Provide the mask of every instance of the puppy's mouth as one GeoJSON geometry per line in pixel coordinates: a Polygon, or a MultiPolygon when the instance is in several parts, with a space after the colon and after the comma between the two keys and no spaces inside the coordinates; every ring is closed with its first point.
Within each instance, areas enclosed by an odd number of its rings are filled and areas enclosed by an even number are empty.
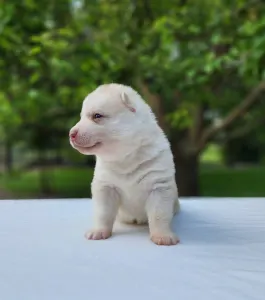
{"type": "Polygon", "coordinates": [[[77,149],[79,152],[83,153],[81,152],[91,152],[91,151],[96,149],[100,147],[101,146],[101,142],[96,142],[95,144],[87,146],[80,145],[74,142],[72,144],[76,150],[77,149]]]}

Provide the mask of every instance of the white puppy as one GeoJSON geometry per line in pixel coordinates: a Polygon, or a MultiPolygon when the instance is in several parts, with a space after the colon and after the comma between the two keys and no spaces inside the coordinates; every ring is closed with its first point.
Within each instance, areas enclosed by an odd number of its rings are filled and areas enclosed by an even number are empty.
{"type": "Polygon", "coordinates": [[[116,218],[125,223],[149,224],[150,236],[152,241],[159,245],[175,245],[179,241],[171,229],[171,222],[174,215],[179,209],[178,191],[175,180],[175,169],[170,145],[162,130],[158,125],[155,117],[150,108],[136,91],[128,86],[113,83],[100,86],[86,97],[83,103],[80,120],[70,131],[70,144],[81,153],[87,155],[96,155],[96,164],[92,186],[92,197],[95,204],[95,213],[94,228],[86,234],[86,238],[95,240],[109,238],[112,233],[114,222],[116,218]]]}

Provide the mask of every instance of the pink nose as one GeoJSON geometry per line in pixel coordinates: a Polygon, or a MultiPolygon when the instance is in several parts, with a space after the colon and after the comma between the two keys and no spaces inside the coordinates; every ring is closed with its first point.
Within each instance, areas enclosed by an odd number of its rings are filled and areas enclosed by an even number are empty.
{"type": "Polygon", "coordinates": [[[76,130],[72,130],[74,131],[70,131],[69,136],[71,139],[72,140],[74,140],[76,137],[78,133],[78,131],[76,130]]]}

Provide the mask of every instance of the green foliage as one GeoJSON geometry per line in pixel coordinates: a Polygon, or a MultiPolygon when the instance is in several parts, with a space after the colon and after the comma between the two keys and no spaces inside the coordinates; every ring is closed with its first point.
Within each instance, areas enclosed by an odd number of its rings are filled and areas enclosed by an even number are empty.
{"type": "Polygon", "coordinates": [[[167,117],[168,122],[172,128],[179,129],[183,129],[187,128],[191,125],[192,121],[189,114],[188,108],[184,107],[179,107],[178,110],[168,114],[167,117]]]}
{"type": "MultiPolygon", "coordinates": [[[[251,88],[264,79],[265,51],[265,4],[257,1],[251,6],[244,0],[230,1],[190,1],[166,0],[161,3],[154,1],[111,1],[107,0],[95,1],[38,1],[34,0],[20,1],[2,2],[0,9],[0,126],[6,130],[16,130],[20,138],[36,149],[60,146],[66,138],[68,129],[78,118],[81,102],[85,95],[101,83],[118,81],[138,88],[138,82],[147,82],[150,90],[160,96],[170,135],[173,136],[179,132],[194,126],[194,111],[202,104],[205,108],[205,115],[211,111],[222,117],[241,101],[251,88]]],[[[205,119],[204,125],[210,121],[205,119]]]]}

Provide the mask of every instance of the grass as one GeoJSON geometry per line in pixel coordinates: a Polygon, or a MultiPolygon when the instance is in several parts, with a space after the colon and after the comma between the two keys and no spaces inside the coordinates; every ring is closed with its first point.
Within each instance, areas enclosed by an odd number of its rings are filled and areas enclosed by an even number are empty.
{"type": "MultiPolygon", "coordinates": [[[[201,196],[226,197],[265,197],[265,185],[262,178],[265,178],[265,167],[250,167],[229,169],[222,166],[222,158],[220,148],[214,145],[210,145],[202,155],[201,159],[200,180],[201,196]]],[[[51,197],[70,198],[91,197],[90,185],[93,175],[93,170],[86,168],[48,168],[45,172],[50,181],[52,188],[52,193],[51,197]]],[[[3,191],[11,192],[13,197],[24,198],[30,198],[43,197],[40,194],[40,173],[36,170],[15,174],[11,176],[0,176],[0,192],[2,187],[3,191]]],[[[7,198],[4,193],[4,198],[7,198]]]]}
{"type": "MultiPolygon", "coordinates": [[[[202,167],[200,174],[200,183],[202,196],[229,197],[261,197],[265,196],[265,187],[262,178],[265,178],[265,167],[250,167],[242,169],[228,169],[223,167],[207,168],[202,167]]],[[[93,171],[85,168],[58,168],[54,169],[50,169],[46,171],[50,178],[52,185],[53,197],[69,198],[90,197],[90,184],[93,175],[93,171]]],[[[11,192],[15,197],[22,198],[30,198],[39,197],[40,186],[39,175],[39,171],[31,171],[11,176],[0,177],[0,185],[6,190],[11,192]]]]}
{"type": "Polygon", "coordinates": [[[249,167],[242,169],[231,169],[220,167],[221,168],[207,169],[202,168],[200,176],[200,185],[203,196],[224,197],[265,197],[265,186],[263,180],[265,177],[265,167],[249,167]]]}
{"type": "Polygon", "coordinates": [[[201,156],[200,185],[202,196],[219,197],[265,197],[265,186],[262,179],[265,175],[265,167],[263,166],[258,167],[250,166],[242,168],[227,168],[222,165],[223,161],[222,152],[219,146],[214,144],[210,144],[201,156]]]}
{"type": "MultiPolygon", "coordinates": [[[[92,179],[93,175],[93,170],[86,168],[50,168],[43,172],[45,172],[52,188],[52,197],[70,198],[89,197],[91,196],[90,188],[90,183],[92,179]]],[[[0,177],[0,185],[3,189],[12,193],[12,195],[16,196],[20,198],[32,198],[41,196],[40,193],[40,173],[37,169],[33,171],[29,171],[8,176],[4,176],[0,177]]]]}

